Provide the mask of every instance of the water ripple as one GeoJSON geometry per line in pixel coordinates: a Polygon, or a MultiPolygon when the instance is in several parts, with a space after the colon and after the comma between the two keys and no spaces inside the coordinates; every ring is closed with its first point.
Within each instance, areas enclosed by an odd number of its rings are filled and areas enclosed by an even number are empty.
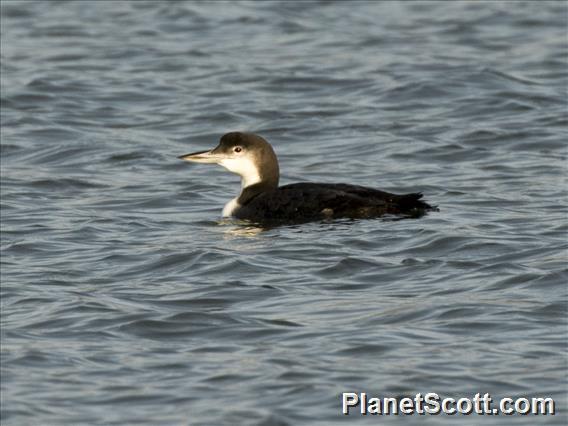
{"type": "MultiPolygon", "coordinates": [[[[353,391],[399,398],[430,390],[454,398],[489,392],[492,396],[555,397],[558,415],[542,418],[551,424],[565,424],[566,317],[567,248],[566,129],[566,5],[562,2],[519,2],[512,8],[498,2],[227,2],[222,5],[205,2],[4,2],[0,2],[2,26],[1,89],[1,312],[2,424],[253,424],[258,425],[337,424],[346,420],[340,410],[340,392],[353,391]],[[279,157],[283,184],[304,180],[370,185],[397,192],[420,191],[441,210],[414,220],[333,221],[269,228],[219,218],[222,206],[240,190],[238,178],[215,167],[184,164],[176,156],[214,146],[222,133],[232,130],[256,131],[272,142],[279,157]]],[[[439,423],[444,417],[409,417],[404,421],[439,423]]],[[[516,423],[535,424],[533,416],[515,416],[516,423]]],[[[460,422],[479,424],[476,416],[462,416],[460,422]]],[[[374,423],[378,419],[349,416],[357,422],[374,423]]]]}

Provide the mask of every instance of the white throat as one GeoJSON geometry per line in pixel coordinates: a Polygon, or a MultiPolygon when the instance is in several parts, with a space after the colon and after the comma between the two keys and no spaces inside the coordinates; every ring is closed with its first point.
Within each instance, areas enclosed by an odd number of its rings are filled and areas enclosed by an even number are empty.
{"type": "MultiPolygon", "coordinates": [[[[230,158],[221,160],[219,164],[228,170],[241,176],[241,185],[242,189],[261,182],[261,178],[257,167],[251,159],[244,156],[237,158],[230,158]]],[[[230,201],[224,206],[222,214],[223,217],[227,217],[234,216],[235,212],[241,207],[238,201],[239,196],[230,201]]]]}
{"type": "Polygon", "coordinates": [[[244,188],[255,184],[261,182],[261,178],[258,169],[256,165],[249,157],[244,156],[237,158],[229,158],[221,160],[219,164],[224,167],[228,170],[241,176],[242,188],[244,188]]]}

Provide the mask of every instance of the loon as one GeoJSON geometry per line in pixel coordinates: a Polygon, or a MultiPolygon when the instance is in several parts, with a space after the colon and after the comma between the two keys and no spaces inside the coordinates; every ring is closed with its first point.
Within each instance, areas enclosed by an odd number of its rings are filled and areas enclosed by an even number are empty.
{"type": "Polygon", "coordinates": [[[218,164],[241,176],[242,189],[239,195],[227,203],[223,210],[223,217],[232,217],[258,223],[275,222],[305,222],[333,218],[370,218],[388,215],[399,215],[409,217],[423,216],[424,212],[437,209],[421,200],[422,193],[413,193],[398,195],[367,187],[349,184],[317,183],[303,182],[279,186],[279,164],[272,146],[262,137],[253,133],[231,132],[222,136],[219,145],[211,150],[192,153],[177,157],[190,162],[218,164]]]}

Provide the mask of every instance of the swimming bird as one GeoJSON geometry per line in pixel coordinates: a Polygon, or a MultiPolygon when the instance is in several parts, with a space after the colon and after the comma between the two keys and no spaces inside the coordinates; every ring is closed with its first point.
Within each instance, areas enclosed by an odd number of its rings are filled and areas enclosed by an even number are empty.
{"type": "Polygon", "coordinates": [[[333,218],[369,218],[387,215],[397,215],[409,217],[422,216],[426,211],[436,209],[420,199],[422,193],[413,193],[398,195],[367,187],[341,183],[319,183],[303,182],[279,186],[279,164],[272,146],[262,137],[253,133],[231,132],[222,136],[219,145],[213,149],[179,156],[182,160],[200,163],[216,163],[241,176],[242,188],[240,194],[225,205],[222,213],[224,217],[234,217],[258,223],[277,222],[303,222],[333,218]]]}

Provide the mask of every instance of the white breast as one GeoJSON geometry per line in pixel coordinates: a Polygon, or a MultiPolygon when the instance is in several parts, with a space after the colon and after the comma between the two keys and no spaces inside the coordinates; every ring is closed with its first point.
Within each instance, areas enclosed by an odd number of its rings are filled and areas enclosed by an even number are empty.
{"type": "Polygon", "coordinates": [[[222,212],[222,216],[225,217],[229,217],[233,216],[236,211],[241,207],[239,203],[238,202],[238,197],[237,197],[228,202],[224,207],[222,212]]]}

